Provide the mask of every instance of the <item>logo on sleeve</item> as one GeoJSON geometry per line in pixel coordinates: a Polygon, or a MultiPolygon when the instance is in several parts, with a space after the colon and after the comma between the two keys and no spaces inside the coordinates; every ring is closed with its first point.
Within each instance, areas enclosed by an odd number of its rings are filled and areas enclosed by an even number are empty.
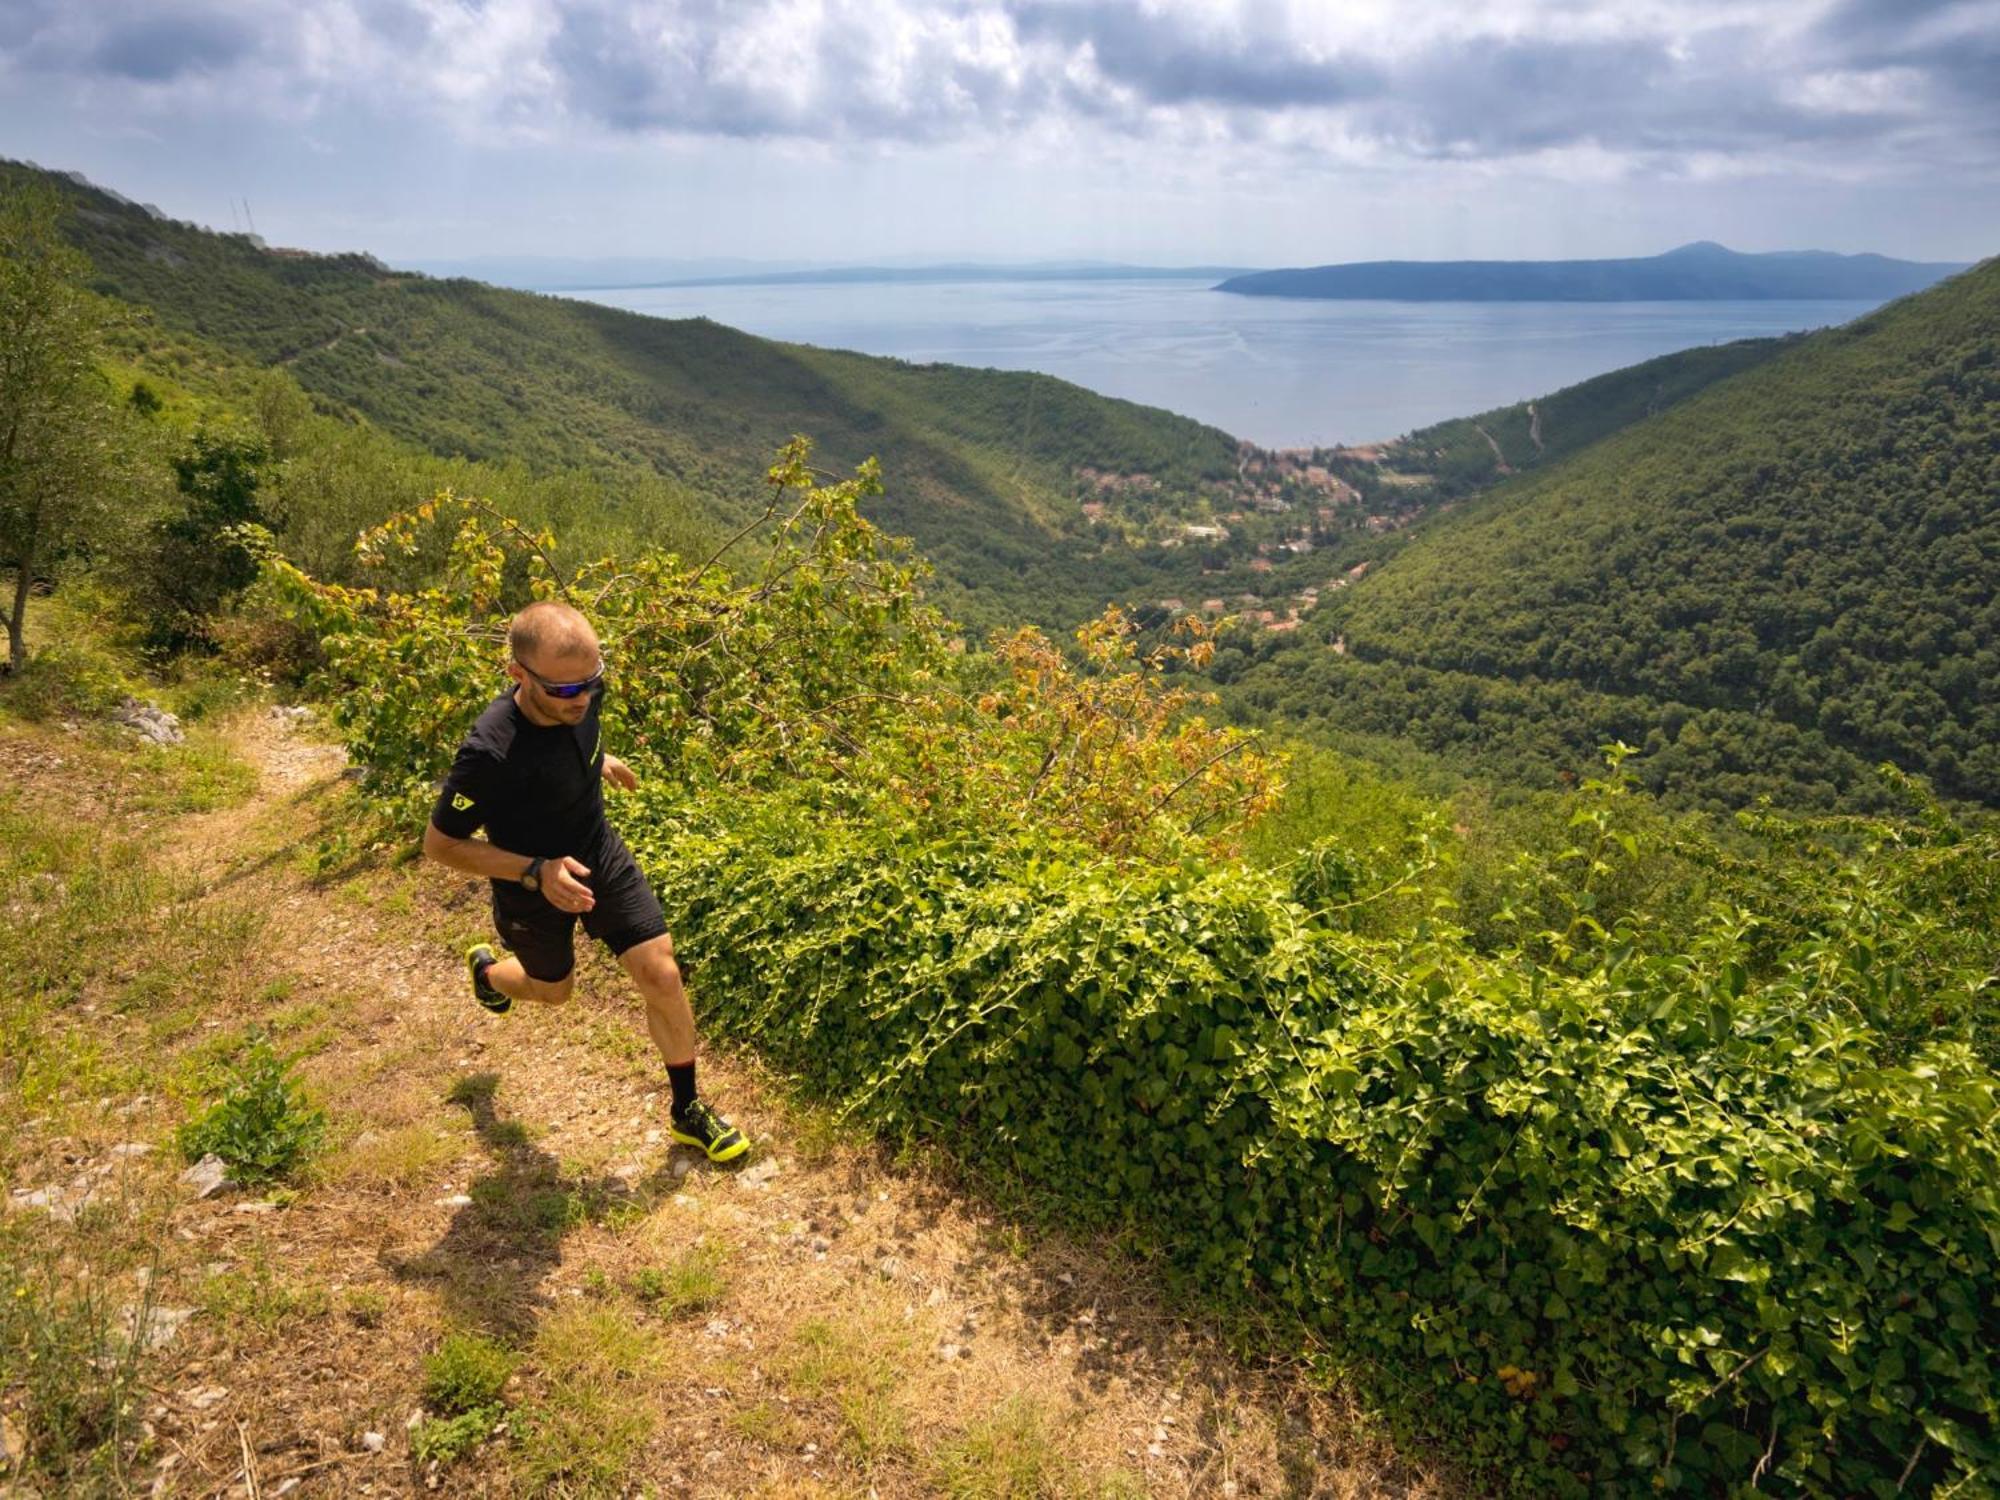
{"type": "Polygon", "coordinates": [[[451,805],[454,810],[464,811],[473,807],[475,800],[463,793],[456,793],[451,800],[451,805]]]}

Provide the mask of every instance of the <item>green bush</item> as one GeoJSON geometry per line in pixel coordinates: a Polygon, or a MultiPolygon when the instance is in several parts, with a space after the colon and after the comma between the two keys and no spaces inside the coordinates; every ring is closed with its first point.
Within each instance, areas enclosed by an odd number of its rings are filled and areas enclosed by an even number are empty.
{"type": "Polygon", "coordinates": [[[424,1397],[426,1404],[443,1413],[460,1415],[496,1404],[515,1366],[514,1356],[493,1341],[477,1335],[456,1333],[447,1336],[426,1362],[424,1397]]]}
{"type": "MultiPolygon", "coordinates": [[[[1727,903],[1657,956],[1589,930],[1590,881],[1575,884],[1571,925],[1536,944],[1563,961],[1473,954],[1453,940],[1377,942],[1313,922],[1279,875],[1224,862],[1128,869],[1031,833],[918,839],[905,823],[842,826],[770,799],[726,812],[656,809],[634,842],[660,885],[686,963],[702,976],[705,1023],[748,1041],[881,1128],[940,1138],[966,1159],[1044,1191],[1075,1222],[1135,1231],[1212,1293],[1272,1301],[1323,1332],[1354,1370],[1480,1465],[1511,1472],[1522,1493],[1745,1488],[1757,1472],[1797,1493],[1890,1495],[1904,1471],[1929,1490],[1993,1469],[2000,1398],[1990,1352],[2000,1338],[2000,1155],[1995,1080],[1962,1042],[1927,1045],[1900,1068],[1880,1061],[1881,1039],[1857,1017],[1875,947],[1865,909],[1848,929],[1831,919],[1754,983],[1727,903]]],[[[1588,838],[1578,857],[1614,860],[1588,838]]]]}
{"type": "Polygon", "coordinates": [[[291,1064],[260,1039],[235,1060],[221,1099],[180,1129],[179,1144],[189,1162],[211,1153],[221,1157],[236,1180],[249,1186],[289,1178],[305,1165],[322,1144],[326,1123],[325,1112],[309,1104],[291,1072],[291,1064]]]}
{"type": "Polygon", "coordinates": [[[59,717],[98,718],[109,714],[131,689],[115,657],[91,641],[55,641],[33,652],[22,668],[0,678],[1,702],[27,719],[41,720],[59,717]]]}
{"type": "Polygon", "coordinates": [[[452,1463],[476,1448],[505,1416],[505,1408],[500,1406],[474,1408],[451,1417],[423,1419],[411,1431],[411,1452],[419,1463],[452,1463]]]}

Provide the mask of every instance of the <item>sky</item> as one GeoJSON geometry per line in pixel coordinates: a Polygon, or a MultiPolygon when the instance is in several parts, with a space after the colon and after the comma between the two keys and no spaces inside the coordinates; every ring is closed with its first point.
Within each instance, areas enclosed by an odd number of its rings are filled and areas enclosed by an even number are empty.
{"type": "Polygon", "coordinates": [[[211,228],[254,226],[269,242],[322,250],[365,249],[397,263],[507,255],[835,264],[875,261],[1093,259],[1167,265],[1277,266],[1388,258],[1560,258],[1651,254],[1699,238],[1750,251],[1811,248],[1936,260],[1975,260],[2000,250],[2000,0],[1475,0],[560,0],[0,0],[0,154],[62,169],[211,228]]]}

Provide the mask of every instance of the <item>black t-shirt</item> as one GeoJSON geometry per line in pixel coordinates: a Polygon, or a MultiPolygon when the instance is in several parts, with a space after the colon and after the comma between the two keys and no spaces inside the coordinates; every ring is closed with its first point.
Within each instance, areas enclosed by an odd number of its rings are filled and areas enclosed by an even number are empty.
{"type": "Polygon", "coordinates": [[[575,856],[588,865],[611,833],[605,819],[602,788],[601,695],[593,695],[588,713],[577,725],[538,726],[528,719],[508,692],[486,707],[459,748],[433,811],[432,823],[447,835],[466,839],[483,826],[492,844],[510,852],[543,857],[575,856]]]}

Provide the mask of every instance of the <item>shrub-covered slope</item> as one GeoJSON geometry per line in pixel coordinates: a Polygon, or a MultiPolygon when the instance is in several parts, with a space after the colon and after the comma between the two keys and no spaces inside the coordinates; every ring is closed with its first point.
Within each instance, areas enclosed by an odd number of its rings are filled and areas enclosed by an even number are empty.
{"type": "MultiPolygon", "coordinates": [[[[1268,1335],[1319,1354],[1500,1487],[1522,1496],[1792,1494],[1972,1493],[1996,1460],[1999,1210],[1990,988],[1996,841],[1905,785],[1918,816],[1895,821],[1753,819],[1726,845],[1661,819],[1614,778],[1562,800],[1553,843],[1523,848],[1495,874],[1491,942],[1477,942],[1427,880],[1458,836],[1439,808],[1390,848],[1330,837],[1276,870],[1231,859],[1232,820],[1269,804],[1274,768],[1240,740],[1176,718],[1161,676],[1106,620],[1072,666],[1036,638],[1001,642],[990,657],[948,650],[952,626],[914,605],[907,568],[853,517],[867,481],[815,490],[797,450],[787,459],[804,527],[751,578],[694,577],[659,556],[626,559],[579,579],[619,663],[605,733],[643,777],[618,816],[662,896],[708,1029],[743,1039],[866,1122],[941,1143],[1061,1220],[1111,1232],[1180,1269],[1204,1296],[1260,1310],[1268,1335]]],[[[365,772],[356,792],[413,824],[491,678],[502,559],[526,540],[476,528],[444,586],[402,598],[330,588],[274,563],[275,594],[326,646],[334,719],[365,772]]],[[[406,548],[460,519],[439,509],[371,536],[370,550],[406,548]]]]}
{"type": "Polygon", "coordinates": [[[1321,611],[1322,637],[1262,668],[1254,687],[1265,704],[1348,728],[1409,734],[1430,747],[1465,752],[1518,779],[1543,782],[1590,765],[1598,744],[1617,735],[1649,751],[1640,772],[1654,788],[1722,806],[1766,792],[1811,805],[1866,797],[1869,763],[1885,760],[1930,776],[1949,795],[2000,803],[2000,261],[1989,263],[1846,326],[1798,340],[1769,360],[1554,466],[1506,483],[1439,522],[1375,574],[1321,611]],[[1323,649],[1343,635],[1346,655],[1323,649]]]}
{"type": "Polygon", "coordinates": [[[940,565],[947,593],[975,623],[1081,617],[1147,574],[1133,558],[1100,558],[1077,509],[1077,468],[1151,476],[1165,495],[1226,487],[1237,475],[1237,443],[1215,428],[1039,375],[928,366],[773,343],[703,320],[662,320],[586,303],[392,271],[365,255],[324,256],[268,249],[246,236],[216,234],[166,218],[66,177],[0,164],[0,186],[32,176],[58,184],[77,204],[70,231],[94,264],[97,289],[250,362],[285,367],[314,398],[441,455],[521,461],[539,472],[568,468],[664,477],[727,525],[759,503],[761,463],[793,432],[811,433],[825,459],[844,468],[879,453],[887,486],[873,513],[888,529],[913,536],[940,565]]]}

